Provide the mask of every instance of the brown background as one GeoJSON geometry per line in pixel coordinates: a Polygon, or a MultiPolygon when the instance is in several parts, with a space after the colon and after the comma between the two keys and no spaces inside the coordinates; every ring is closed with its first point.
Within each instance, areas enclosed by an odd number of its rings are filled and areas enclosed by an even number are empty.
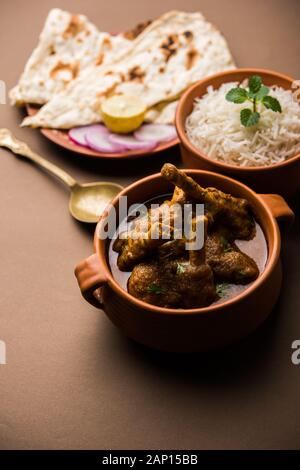
{"type": "MultiPolygon", "coordinates": [[[[224,448],[298,448],[300,443],[300,368],[291,364],[291,342],[300,337],[299,242],[300,226],[297,222],[284,245],[284,285],[279,304],[268,322],[255,334],[230,350],[194,357],[166,355],[144,349],[121,336],[101,311],[97,311],[82,300],[73,275],[74,264],[92,252],[92,231],[72,220],[68,213],[66,191],[59,183],[30,165],[1,149],[0,154],[0,338],[7,343],[7,365],[0,367],[0,448],[60,448],[102,449],[147,448],[207,449],[224,448]]],[[[1,0],[0,35],[0,79],[5,80],[8,89],[15,84],[26,60],[33,49],[49,8],[57,6],[85,14],[103,30],[119,31],[171,9],[200,10],[223,31],[240,66],[269,67],[300,79],[300,49],[299,30],[300,2],[296,0],[231,0],[185,0],[33,1],[1,0]]],[[[17,128],[23,113],[7,105],[0,105],[0,126],[9,127],[36,150],[68,170],[81,181],[109,179],[125,184],[159,169],[162,160],[156,157],[149,161],[110,166],[89,161],[64,152],[44,139],[38,131],[17,128]]],[[[179,158],[173,154],[163,156],[166,160],[179,158]]]]}

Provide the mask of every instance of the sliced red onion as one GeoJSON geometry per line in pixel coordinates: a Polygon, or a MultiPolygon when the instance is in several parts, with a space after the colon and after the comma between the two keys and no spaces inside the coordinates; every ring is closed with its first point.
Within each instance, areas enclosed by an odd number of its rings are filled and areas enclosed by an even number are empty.
{"type": "Polygon", "coordinates": [[[134,136],[130,135],[123,135],[111,133],[108,138],[111,143],[121,145],[123,146],[130,150],[142,150],[149,151],[156,147],[157,145],[157,141],[145,141],[137,140],[134,136]]]}
{"type": "Polygon", "coordinates": [[[87,147],[88,145],[86,139],[86,135],[89,130],[93,129],[98,130],[96,131],[103,134],[108,134],[108,130],[105,126],[100,124],[95,124],[97,125],[92,125],[77,127],[70,129],[68,133],[68,137],[75,143],[79,145],[87,147]]]}
{"type": "Polygon", "coordinates": [[[80,127],[74,128],[69,130],[68,135],[69,139],[75,143],[76,144],[87,147],[87,143],[85,137],[86,132],[86,127],[84,126],[85,127],[80,127]]]}
{"type": "Polygon", "coordinates": [[[109,133],[102,132],[95,128],[91,128],[87,130],[85,138],[87,143],[90,148],[97,151],[102,152],[108,153],[121,152],[125,150],[125,147],[126,146],[110,142],[108,138],[109,137],[109,133]]]}
{"type": "Polygon", "coordinates": [[[174,126],[165,124],[143,124],[138,130],[134,132],[134,137],[138,140],[142,141],[153,142],[153,141],[158,142],[169,141],[173,139],[177,136],[176,130],[174,126]]]}

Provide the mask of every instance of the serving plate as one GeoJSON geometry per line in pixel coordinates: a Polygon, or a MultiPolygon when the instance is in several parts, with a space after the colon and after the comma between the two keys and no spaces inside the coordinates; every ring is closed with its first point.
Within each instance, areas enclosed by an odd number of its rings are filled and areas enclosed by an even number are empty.
{"type": "MultiPolygon", "coordinates": [[[[140,150],[129,150],[125,152],[108,153],[100,152],[75,144],[68,137],[68,131],[55,129],[40,128],[40,131],[46,138],[63,148],[68,150],[88,157],[112,160],[117,159],[132,159],[159,153],[165,150],[167,150],[179,144],[179,140],[177,137],[167,142],[161,142],[157,147],[150,151],[140,150]]],[[[28,115],[32,116],[38,111],[38,107],[30,105],[26,105],[26,108],[28,115]]]]}

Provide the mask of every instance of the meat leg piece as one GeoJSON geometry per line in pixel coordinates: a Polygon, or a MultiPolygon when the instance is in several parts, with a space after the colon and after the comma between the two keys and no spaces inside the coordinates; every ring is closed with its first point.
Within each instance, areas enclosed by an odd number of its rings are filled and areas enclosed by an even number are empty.
{"type": "Polygon", "coordinates": [[[161,173],[163,177],[184,191],[187,195],[200,202],[206,205],[206,209],[209,216],[213,221],[218,218],[222,218],[222,223],[230,228],[232,232],[232,239],[252,239],[255,234],[255,226],[248,202],[244,199],[240,198],[236,198],[232,196],[214,188],[202,188],[198,183],[181,171],[177,169],[174,165],[166,163],[162,168],[161,173]]]}
{"type": "Polygon", "coordinates": [[[116,252],[120,253],[117,262],[119,269],[123,271],[128,271],[133,268],[135,264],[147,258],[152,252],[166,241],[163,237],[163,232],[166,228],[170,234],[170,238],[172,238],[174,222],[176,215],[176,211],[170,213],[170,226],[165,227],[163,220],[163,213],[164,209],[169,209],[176,204],[183,205],[186,201],[185,193],[181,189],[176,187],[174,191],[172,199],[169,201],[165,201],[158,209],[149,210],[146,216],[138,220],[137,221],[132,230],[127,233],[125,238],[117,238],[114,243],[113,248],[116,252]],[[153,238],[153,233],[158,233],[158,237],[153,238]],[[151,224],[151,218],[156,221],[151,224]]]}

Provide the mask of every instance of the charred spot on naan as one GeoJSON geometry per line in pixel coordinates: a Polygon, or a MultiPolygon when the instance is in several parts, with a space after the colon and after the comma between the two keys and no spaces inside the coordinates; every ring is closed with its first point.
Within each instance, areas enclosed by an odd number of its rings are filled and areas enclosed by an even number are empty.
{"type": "Polygon", "coordinates": [[[103,92],[98,92],[95,100],[92,107],[95,112],[100,113],[101,113],[101,106],[104,100],[110,97],[115,94],[115,90],[118,84],[116,83],[115,83],[106,90],[103,92]]]}
{"type": "Polygon", "coordinates": [[[97,66],[102,65],[104,58],[104,54],[101,50],[100,52],[97,58],[96,57],[95,65],[97,66]]]}
{"type": "Polygon", "coordinates": [[[131,68],[128,73],[128,80],[130,81],[134,81],[143,82],[143,78],[145,77],[145,71],[142,70],[140,66],[135,66],[131,68]]]}
{"type": "Polygon", "coordinates": [[[111,50],[112,48],[112,43],[109,37],[105,37],[103,40],[101,48],[103,49],[101,50],[111,50]]]}
{"type": "Polygon", "coordinates": [[[183,32],[183,36],[185,37],[187,41],[192,41],[194,37],[193,33],[192,32],[187,30],[188,31],[183,32]]]}
{"type": "Polygon", "coordinates": [[[105,37],[102,42],[98,55],[95,61],[95,65],[98,66],[102,65],[102,62],[103,64],[105,58],[105,54],[107,51],[111,51],[113,47],[109,37],[105,37]]]}
{"type": "Polygon", "coordinates": [[[139,23],[133,28],[130,30],[123,33],[123,37],[124,37],[129,40],[134,40],[137,36],[143,32],[145,28],[149,26],[152,22],[152,20],[147,20],[147,21],[139,23]]]}
{"type": "MultiPolygon", "coordinates": [[[[125,77],[124,73],[119,71],[118,74],[119,74],[120,82],[124,82],[126,81],[126,77],[125,77]]],[[[104,74],[105,76],[109,76],[114,75],[114,71],[112,70],[107,70],[104,74]]]]}
{"type": "Polygon", "coordinates": [[[171,56],[175,54],[176,54],[178,47],[179,43],[179,39],[177,34],[174,34],[170,35],[164,40],[160,46],[165,56],[165,61],[168,62],[171,56]]]}
{"type": "Polygon", "coordinates": [[[51,56],[56,54],[56,50],[53,44],[52,43],[49,47],[49,55],[51,56]]]}
{"type": "Polygon", "coordinates": [[[186,59],[186,69],[189,70],[194,66],[200,56],[199,52],[195,48],[191,47],[187,52],[186,59]]]}
{"type": "Polygon", "coordinates": [[[107,98],[111,96],[115,90],[118,84],[116,83],[112,85],[103,92],[101,92],[97,93],[97,98],[101,98],[103,99],[107,98]]]}
{"type": "Polygon", "coordinates": [[[70,38],[75,36],[85,29],[85,27],[82,22],[80,18],[80,16],[75,14],[76,15],[72,15],[69,23],[63,34],[63,38],[66,39],[70,38]]]}
{"type": "Polygon", "coordinates": [[[79,66],[78,62],[74,62],[73,64],[68,63],[64,63],[59,61],[51,71],[49,76],[53,79],[60,79],[65,82],[67,83],[72,80],[76,78],[79,72],[79,66]]]}

